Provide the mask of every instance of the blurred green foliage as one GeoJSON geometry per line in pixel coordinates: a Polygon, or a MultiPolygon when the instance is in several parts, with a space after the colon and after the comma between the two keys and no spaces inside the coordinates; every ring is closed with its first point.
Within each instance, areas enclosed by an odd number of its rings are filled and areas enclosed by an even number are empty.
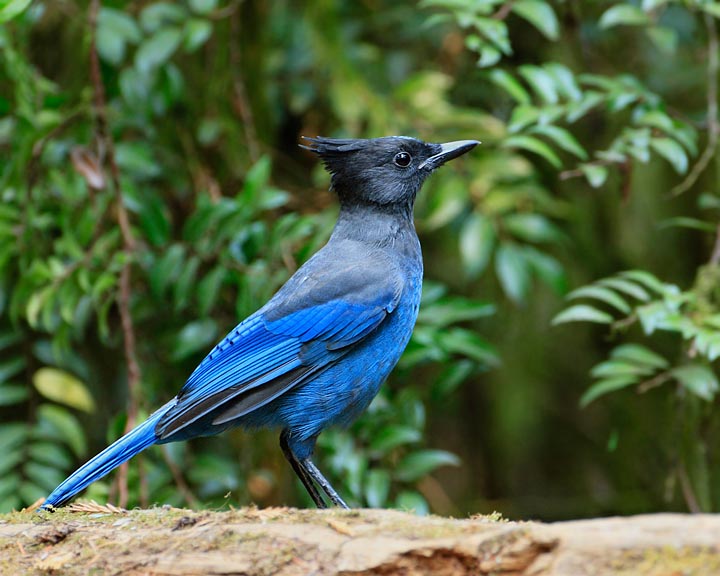
{"type": "MultiPolygon", "coordinates": [[[[716,182],[718,41],[715,29],[720,3],[705,0],[622,2],[447,0],[312,3],[196,0],[182,2],[88,3],[11,0],[0,7],[0,446],[0,510],[22,507],[45,495],[74,467],[124,431],[129,414],[139,418],[174,394],[210,347],[240,319],[257,309],[328,236],[337,212],[322,168],[296,145],[300,135],[367,137],[404,133],[435,141],[479,138],[484,145],[428,181],[416,209],[427,274],[418,326],[399,366],[370,409],[348,430],[330,430],[319,438],[318,462],[353,505],[390,506],[457,514],[502,510],[507,516],[559,518],[668,509],[718,510],[720,463],[712,450],[718,438],[716,359],[720,356],[719,247],[713,248],[720,202],[716,182]]],[[[127,480],[98,482],[87,491],[89,498],[125,498],[117,487],[128,481],[128,505],[159,503],[200,505],[306,503],[280,453],[275,433],[238,433],[152,449],[129,465],[127,480]]]]}

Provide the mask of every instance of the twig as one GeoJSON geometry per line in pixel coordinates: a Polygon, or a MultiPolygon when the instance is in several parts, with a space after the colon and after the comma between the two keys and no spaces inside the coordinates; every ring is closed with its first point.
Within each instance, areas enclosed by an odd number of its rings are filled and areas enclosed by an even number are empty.
{"type": "Polygon", "coordinates": [[[508,16],[512,9],[515,0],[509,0],[503,4],[491,17],[492,18],[498,20],[504,20],[508,16]]]}
{"type": "Polygon", "coordinates": [[[230,58],[233,82],[233,94],[232,103],[235,110],[241,117],[246,142],[251,160],[255,163],[260,158],[259,148],[252,111],[248,100],[244,82],[241,73],[240,36],[240,11],[236,10],[231,16],[230,20],[231,32],[231,36],[229,44],[230,48],[230,58]]]}
{"type": "Polygon", "coordinates": [[[720,262],[720,223],[718,223],[716,230],[716,236],[714,245],[712,253],[709,262],[710,266],[717,266],[720,262]]]}
{"type": "MultiPolygon", "coordinates": [[[[559,180],[568,180],[573,178],[582,177],[586,174],[580,169],[568,169],[570,170],[565,170],[559,173],[559,180]]],[[[605,160],[598,160],[586,163],[586,165],[598,166],[603,167],[609,167],[613,165],[613,163],[609,161],[605,160]]]]}
{"type": "Polygon", "coordinates": [[[655,376],[650,379],[643,382],[638,385],[637,390],[637,394],[643,394],[654,388],[658,387],[662,385],[671,379],[671,376],[669,372],[661,372],[655,376]]]}
{"type": "MultiPolygon", "coordinates": [[[[105,159],[110,169],[111,180],[116,199],[117,221],[121,231],[123,247],[127,257],[121,270],[118,303],[124,341],[124,352],[127,369],[129,398],[125,433],[133,428],[137,417],[138,403],[138,393],[141,374],[136,358],[136,347],[133,321],[130,311],[131,289],[131,261],[130,254],[135,250],[135,243],[127,211],[124,205],[119,170],[116,162],[113,140],[108,130],[106,114],[106,101],[96,44],[98,14],[100,9],[100,0],[92,0],[89,9],[89,22],[91,38],[90,51],[90,73],[94,99],[93,104],[96,128],[96,138],[99,150],[106,152],[105,159]]],[[[127,464],[121,466],[118,474],[119,506],[126,507],[128,498],[127,487],[127,464]]],[[[101,163],[104,156],[99,153],[101,163]]]]}
{"type": "Polygon", "coordinates": [[[678,463],[678,475],[683,496],[690,512],[694,514],[702,513],[702,509],[699,504],[693,489],[686,469],[683,463],[678,463]]]}
{"type": "Polygon", "coordinates": [[[686,178],[679,184],[672,189],[671,194],[677,196],[689,190],[695,183],[714,157],[720,134],[720,123],[718,119],[718,73],[720,69],[720,63],[718,57],[719,42],[714,18],[709,14],[705,14],[705,22],[708,35],[707,98],[707,110],[708,140],[707,145],[700,158],[695,164],[686,178]]]}
{"type": "Polygon", "coordinates": [[[166,446],[162,446],[162,451],[163,457],[172,475],[178,490],[180,491],[188,505],[192,508],[197,508],[199,503],[193,494],[185,480],[180,469],[172,459],[169,454],[166,446]]]}

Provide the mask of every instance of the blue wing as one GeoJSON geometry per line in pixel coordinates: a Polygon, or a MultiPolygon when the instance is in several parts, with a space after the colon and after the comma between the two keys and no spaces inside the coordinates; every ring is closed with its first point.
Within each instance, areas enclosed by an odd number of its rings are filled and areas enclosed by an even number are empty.
{"type": "Polygon", "coordinates": [[[362,253],[348,258],[354,251],[345,249],[343,258],[339,260],[335,250],[318,253],[289,280],[265,307],[241,323],[214,348],[192,374],[178,396],[176,404],[166,412],[156,426],[156,433],[162,441],[211,414],[212,425],[221,425],[261,407],[335,362],[378,327],[398,303],[403,287],[402,276],[381,253],[374,254],[362,253]]]}

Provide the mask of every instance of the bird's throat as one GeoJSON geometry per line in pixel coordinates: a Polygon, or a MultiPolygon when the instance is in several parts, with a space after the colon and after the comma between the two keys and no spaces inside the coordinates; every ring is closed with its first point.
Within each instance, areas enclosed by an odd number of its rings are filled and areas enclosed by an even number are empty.
{"type": "Polygon", "coordinates": [[[389,244],[396,244],[399,239],[405,236],[413,240],[417,238],[413,218],[413,207],[409,203],[385,205],[364,202],[362,203],[355,202],[351,203],[342,203],[338,220],[331,237],[338,239],[347,239],[365,242],[378,246],[383,246],[389,244]]]}

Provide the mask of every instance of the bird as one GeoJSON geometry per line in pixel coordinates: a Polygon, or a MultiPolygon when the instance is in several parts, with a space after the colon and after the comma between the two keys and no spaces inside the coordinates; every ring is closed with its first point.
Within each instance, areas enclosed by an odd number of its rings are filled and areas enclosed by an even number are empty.
{"type": "Polygon", "coordinates": [[[473,149],[479,143],[476,139],[432,144],[408,136],[390,136],[368,139],[339,139],[307,136],[301,146],[318,156],[331,176],[330,187],[341,205],[335,226],[326,244],[302,265],[265,305],[241,322],[212,349],[191,374],[178,394],[144,421],[76,470],[46,498],[40,509],[51,511],[67,503],[79,492],[149,446],[213,435],[234,427],[280,429],[280,448],[317,508],[332,506],[348,508],[347,504],[312,461],[317,436],[329,426],[347,426],[366,409],[398,361],[410,339],[419,310],[423,273],[421,246],[414,226],[413,211],[415,199],[427,177],[443,164],[473,149]]]}

